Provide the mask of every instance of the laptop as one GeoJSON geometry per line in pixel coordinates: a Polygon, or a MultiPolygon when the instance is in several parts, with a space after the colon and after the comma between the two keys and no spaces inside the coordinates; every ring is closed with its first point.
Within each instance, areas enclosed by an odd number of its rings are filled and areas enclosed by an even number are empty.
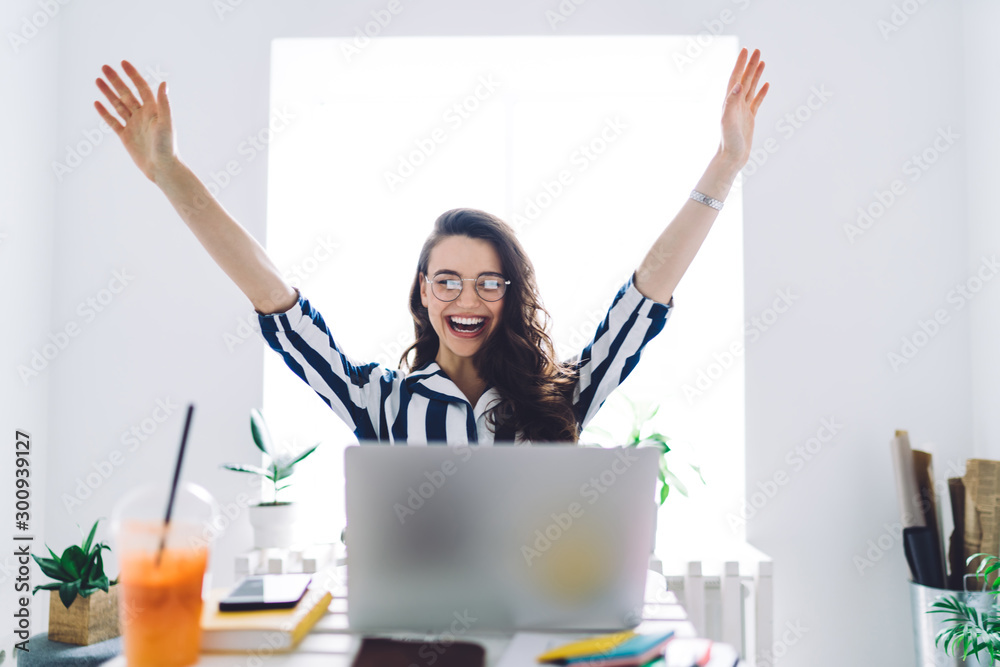
{"type": "Polygon", "coordinates": [[[451,446],[436,442],[426,446],[391,446],[373,441],[345,448],[348,621],[352,630],[438,632],[545,630],[619,630],[633,627],[640,622],[656,514],[655,490],[659,453],[657,448],[603,448],[554,443],[537,446],[451,446]]]}

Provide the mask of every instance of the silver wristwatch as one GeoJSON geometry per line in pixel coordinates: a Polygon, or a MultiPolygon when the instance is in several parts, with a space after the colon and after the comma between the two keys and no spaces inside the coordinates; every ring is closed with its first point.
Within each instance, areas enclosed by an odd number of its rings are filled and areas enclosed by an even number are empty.
{"type": "Polygon", "coordinates": [[[723,201],[718,200],[703,194],[695,190],[691,190],[690,198],[694,200],[709,206],[717,210],[721,210],[723,206],[723,201]]]}

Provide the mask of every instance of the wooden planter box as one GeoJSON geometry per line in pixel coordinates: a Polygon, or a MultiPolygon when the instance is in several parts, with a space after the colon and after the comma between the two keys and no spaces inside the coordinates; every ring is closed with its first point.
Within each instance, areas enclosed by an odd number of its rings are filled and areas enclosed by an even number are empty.
{"type": "Polygon", "coordinates": [[[118,610],[118,594],[119,584],[109,586],[109,592],[98,591],[86,598],[77,595],[70,607],[66,608],[60,599],[58,590],[50,590],[48,639],[77,645],[89,645],[121,635],[118,610]]]}

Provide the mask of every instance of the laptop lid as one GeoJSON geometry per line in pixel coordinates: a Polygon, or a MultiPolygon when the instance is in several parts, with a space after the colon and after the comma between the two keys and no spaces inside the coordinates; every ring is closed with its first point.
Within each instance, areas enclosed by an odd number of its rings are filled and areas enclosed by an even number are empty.
{"type": "Polygon", "coordinates": [[[429,632],[483,630],[558,629],[600,630],[633,627],[640,619],[656,513],[655,490],[659,450],[652,448],[600,448],[572,445],[516,446],[393,446],[364,442],[345,450],[347,534],[348,618],[353,630],[399,629],[429,632]]]}

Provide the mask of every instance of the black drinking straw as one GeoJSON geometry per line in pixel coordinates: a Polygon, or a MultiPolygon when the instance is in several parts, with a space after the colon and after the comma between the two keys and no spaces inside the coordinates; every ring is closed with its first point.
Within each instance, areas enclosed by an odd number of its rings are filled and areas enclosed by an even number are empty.
{"type": "Polygon", "coordinates": [[[160,562],[163,550],[165,546],[166,534],[168,529],[177,488],[188,435],[194,409],[194,403],[188,405],[187,413],[180,446],[175,467],[166,513],[164,524],[164,530],[160,542],[155,561],[155,564],[158,568],[160,562]]]}

